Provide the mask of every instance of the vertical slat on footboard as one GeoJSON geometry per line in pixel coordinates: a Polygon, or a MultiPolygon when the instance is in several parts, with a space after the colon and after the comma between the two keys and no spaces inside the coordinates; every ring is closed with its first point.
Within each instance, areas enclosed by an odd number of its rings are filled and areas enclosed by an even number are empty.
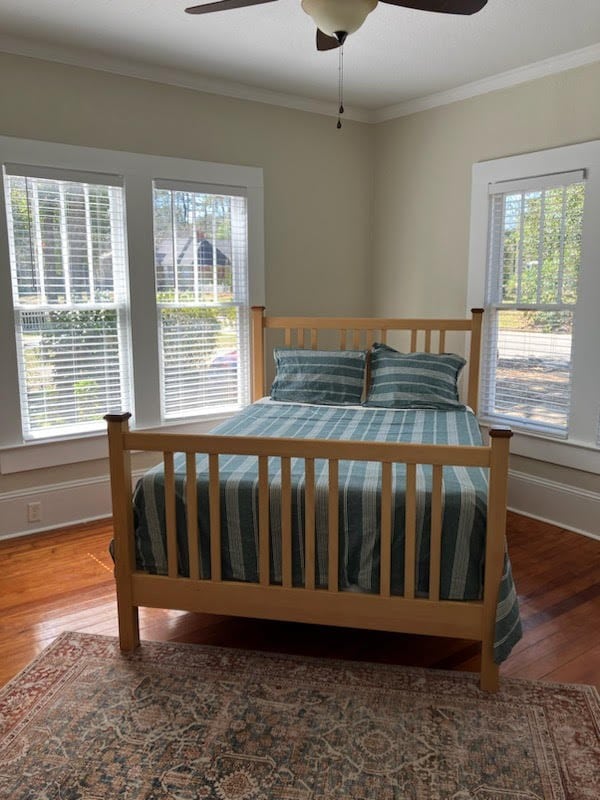
{"type": "Polygon", "coordinates": [[[289,457],[281,457],[281,522],[282,544],[282,583],[284,587],[289,588],[292,586],[292,538],[291,515],[291,469],[289,457]]]}
{"type": "Polygon", "coordinates": [[[261,585],[266,586],[270,585],[270,551],[269,498],[268,456],[259,456],[259,577],[261,585]]]}
{"type": "Polygon", "coordinates": [[[165,509],[166,526],[167,548],[168,576],[172,578],[177,577],[178,573],[177,544],[176,515],[174,472],[174,456],[172,452],[164,452],[165,509]]]}
{"type": "Polygon", "coordinates": [[[415,562],[416,550],[416,465],[407,463],[406,468],[405,513],[405,559],[404,582],[404,597],[413,599],[415,595],[415,574],[416,566],[415,562]]]}
{"type": "Polygon", "coordinates": [[[431,504],[430,558],[429,600],[439,601],[440,597],[440,574],[441,552],[442,512],[442,473],[443,467],[439,465],[433,465],[431,504]]]}
{"type": "Polygon", "coordinates": [[[311,590],[315,589],[315,472],[314,459],[307,458],[305,461],[305,525],[304,529],[305,543],[305,588],[311,590]]]}
{"type": "Polygon", "coordinates": [[[211,580],[220,582],[222,573],[221,564],[221,545],[220,504],[219,469],[219,458],[217,454],[209,454],[209,502],[210,536],[211,572],[211,580]]]}
{"type": "Polygon", "coordinates": [[[380,596],[390,597],[391,588],[391,547],[392,515],[392,467],[391,463],[382,462],[382,469],[381,498],[381,507],[380,511],[381,517],[380,566],[380,596]]]}
{"type": "Polygon", "coordinates": [[[339,475],[338,460],[328,460],[329,470],[328,505],[328,591],[338,591],[339,560],[339,475]]]}
{"type": "Polygon", "coordinates": [[[187,532],[189,563],[189,577],[192,579],[200,579],[198,531],[196,468],[195,453],[186,453],[186,500],[187,532]]]}

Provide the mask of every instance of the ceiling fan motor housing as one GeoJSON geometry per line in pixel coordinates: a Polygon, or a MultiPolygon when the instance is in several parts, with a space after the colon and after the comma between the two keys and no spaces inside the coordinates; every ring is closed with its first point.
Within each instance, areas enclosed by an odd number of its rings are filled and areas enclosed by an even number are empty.
{"type": "Polygon", "coordinates": [[[376,7],[378,0],[302,0],[302,7],[305,12],[310,15],[319,29],[324,33],[339,39],[342,34],[351,34],[360,28],[369,13],[376,7]]]}

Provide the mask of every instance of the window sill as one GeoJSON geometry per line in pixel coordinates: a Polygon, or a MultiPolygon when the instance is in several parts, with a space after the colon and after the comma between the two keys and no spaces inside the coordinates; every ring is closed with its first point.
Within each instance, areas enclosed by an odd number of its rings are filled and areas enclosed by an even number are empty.
{"type": "MultiPolygon", "coordinates": [[[[555,438],[513,428],[514,435],[511,441],[511,453],[516,455],[595,474],[600,474],[600,448],[592,444],[584,442],[555,438]]],[[[481,424],[482,430],[488,432],[494,424],[487,421],[481,424]]]]}
{"type": "MultiPolygon", "coordinates": [[[[108,454],[107,436],[105,432],[83,434],[66,438],[27,442],[16,446],[0,449],[0,474],[10,474],[107,458],[108,454]]],[[[168,429],[170,433],[208,433],[218,423],[232,416],[235,411],[215,412],[191,419],[178,420],[158,426],[142,429],[149,432],[168,429]]]]}

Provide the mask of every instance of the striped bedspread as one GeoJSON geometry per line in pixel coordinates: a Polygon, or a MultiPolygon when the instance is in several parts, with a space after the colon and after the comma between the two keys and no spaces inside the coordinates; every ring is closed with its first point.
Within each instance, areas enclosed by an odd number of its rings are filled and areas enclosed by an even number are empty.
{"type": "MultiPolygon", "coordinates": [[[[216,428],[214,434],[469,445],[482,444],[477,422],[470,410],[396,410],[306,405],[260,401],[216,428]]],[[[478,600],[482,596],[487,490],[487,472],[481,468],[444,467],[443,522],[441,566],[441,599],[478,600]]],[[[379,592],[380,465],[371,462],[339,461],[340,564],[339,585],[342,591],[379,592]]],[[[256,457],[220,456],[222,547],[222,575],[224,580],[258,581],[258,470],[256,457]]],[[[167,574],[163,469],[161,464],[141,477],[134,494],[138,569],[160,574],[167,574]]],[[[518,606],[509,560],[506,556],[497,612],[495,658],[498,663],[504,660],[521,636],[518,606]]],[[[421,464],[417,468],[417,595],[427,596],[429,577],[429,544],[432,468],[421,464]]],[[[392,593],[402,595],[404,568],[404,507],[405,465],[393,465],[392,593]]],[[[315,461],[316,550],[316,580],[319,587],[327,586],[327,535],[328,471],[326,461],[315,461]]],[[[304,460],[292,459],[292,512],[293,584],[304,585],[303,532],[304,460]]],[[[207,456],[197,456],[199,527],[202,578],[210,575],[207,456]]],[[[185,455],[175,454],[179,574],[188,575],[185,509],[185,455]]],[[[279,459],[273,457],[269,466],[271,531],[280,531],[281,507],[281,476],[279,459]]],[[[271,582],[281,583],[281,536],[271,534],[271,582]]]]}

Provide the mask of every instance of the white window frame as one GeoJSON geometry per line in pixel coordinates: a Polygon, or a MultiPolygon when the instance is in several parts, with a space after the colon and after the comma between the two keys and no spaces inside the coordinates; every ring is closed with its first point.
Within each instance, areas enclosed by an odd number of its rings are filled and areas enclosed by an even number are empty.
{"type": "Polygon", "coordinates": [[[529,431],[520,430],[516,423],[511,451],[515,454],[590,472],[600,474],[600,449],[598,445],[598,426],[600,415],[600,360],[597,355],[600,332],[597,310],[600,305],[600,172],[600,140],[488,161],[474,164],[472,172],[471,208],[467,308],[485,306],[490,214],[489,184],[584,170],[586,177],[586,188],[582,235],[582,256],[573,340],[572,373],[575,377],[572,388],[568,439],[560,439],[529,431]]]}
{"type": "MultiPolygon", "coordinates": [[[[242,187],[247,195],[248,231],[248,285],[250,305],[265,305],[263,172],[261,168],[230,165],[44,142],[0,136],[0,164],[20,164],[68,172],[92,172],[121,176],[125,189],[125,208],[129,265],[130,311],[134,409],[136,429],[151,429],[161,425],[159,364],[154,270],[153,181],[186,181],[218,187],[242,187]]],[[[22,436],[8,237],[3,190],[0,194],[0,335],[2,343],[0,350],[0,409],[0,473],[16,472],[107,457],[105,434],[90,434],[25,444],[22,436]]],[[[206,432],[224,414],[213,413],[190,421],[170,425],[171,430],[206,432]]]]}

